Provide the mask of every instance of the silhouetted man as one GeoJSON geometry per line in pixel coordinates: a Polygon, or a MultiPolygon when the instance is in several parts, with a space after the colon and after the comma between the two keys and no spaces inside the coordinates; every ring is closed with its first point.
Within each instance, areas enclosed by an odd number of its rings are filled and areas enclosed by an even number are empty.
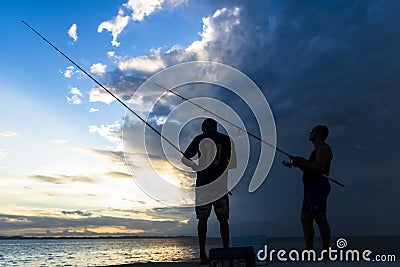
{"type": "Polygon", "coordinates": [[[202,134],[195,137],[185,152],[182,162],[197,172],[196,187],[196,205],[195,209],[198,222],[198,234],[200,249],[200,264],[208,264],[208,258],[205,250],[207,227],[207,222],[211,212],[212,205],[220,225],[220,231],[224,249],[229,246],[229,226],[228,222],[229,216],[229,202],[227,186],[227,179],[228,169],[232,168],[236,168],[236,159],[233,144],[230,137],[217,131],[217,122],[210,118],[206,118],[202,124],[202,134]],[[190,159],[198,154],[199,160],[198,164],[194,163],[190,159]],[[212,201],[207,201],[207,199],[212,199],[214,193],[217,197],[212,201]]]}
{"type": "Polygon", "coordinates": [[[319,228],[321,239],[322,239],[323,249],[328,249],[330,245],[330,237],[331,233],[329,224],[326,217],[327,203],[327,199],[331,189],[331,187],[328,179],[322,176],[322,174],[329,175],[331,161],[333,157],[332,151],[329,145],[325,142],[328,136],[329,132],[328,128],[323,125],[318,125],[312,129],[309,139],[314,145],[314,149],[311,154],[308,160],[298,156],[293,158],[293,165],[299,168],[303,171],[304,196],[303,200],[301,218],[302,226],[307,249],[313,249],[314,232],[313,221],[315,220],[319,228]]]}

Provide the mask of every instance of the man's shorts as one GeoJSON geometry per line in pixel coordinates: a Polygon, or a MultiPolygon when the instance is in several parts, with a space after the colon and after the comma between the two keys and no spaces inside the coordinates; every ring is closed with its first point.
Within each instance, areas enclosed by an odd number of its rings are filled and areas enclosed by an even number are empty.
{"type": "Polygon", "coordinates": [[[327,207],[327,201],[331,188],[329,181],[325,180],[317,180],[319,181],[314,181],[304,184],[304,193],[302,207],[302,213],[312,213],[310,214],[326,213],[327,207]]]}
{"type": "Polygon", "coordinates": [[[197,220],[198,219],[205,219],[209,217],[211,213],[212,206],[214,207],[214,211],[216,215],[218,220],[227,219],[229,219],[229,199],[228,195],[226,195],[210,203],[204,205],[198,206],[195,207],[197,220]]]}

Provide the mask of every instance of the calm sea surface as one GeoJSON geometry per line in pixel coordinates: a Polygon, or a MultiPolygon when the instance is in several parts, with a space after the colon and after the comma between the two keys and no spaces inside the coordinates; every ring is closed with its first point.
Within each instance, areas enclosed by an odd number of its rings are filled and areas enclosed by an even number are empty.
{"type": "MultiPolygon", "coordinates": [[[[28,240],[0,240],[0,266],[61,266],[94,266],[122,264],[142,262],[161,262],[184,261],[192,261],[197,260],[198,254],[198,249],[197,238],[148,238],[144,239],[50,239],[28,240]]],[[[208,246],[219,247],[219,239],[211,239],[208,246]]]]}
{"type": "MultiPolygon", "coordinates": [[[[197,238],[193,237],[185,238],[151,238],[129,239],[64,239],[0,240],[0,266],[25,266],[29,267],[48,266],[101,266],[121,264],[153,262],[189,262],[198,261],[198,252],[199,250],[197,238]]],[[[377,253],[396,254],[398,261],[400,257],[400,237],[357,237],[353,238],[346,238],[348,243],[348,248],[368,248],[377,253]]],[[[303,248],[303,238],[268,238],[268,248],[283,249],[303,248]]],[[[221,247],[219,238],[207,238],[207,250],[214,247],[221,247]]],[[[332,238],[333,243],[337,239],[332,238]]],[[[321,243],[318,239],[317,243],[321,243]]]]}

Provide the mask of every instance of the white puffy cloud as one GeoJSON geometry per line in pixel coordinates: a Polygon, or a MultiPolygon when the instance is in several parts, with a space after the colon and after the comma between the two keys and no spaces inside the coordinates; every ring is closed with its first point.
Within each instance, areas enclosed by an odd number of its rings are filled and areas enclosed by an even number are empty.
{"type": "Polygon", "coordinates": [[[66,78],[70,78],[78,71],[74,71],[75,67],[74,69],[74,66],[68,66],[64,72],[63,73],[64,77],[66,78]]]}
{"type": "Polygon", "coordinates": [[[0,132],[0,137],[11,138],[18,135],[18,133],[11,131],[6,131],[4,132],[0,132]]]}
{"type": "Polygon", "coordinates": [[[96,126],[98,125],[92,125],[88,126],[89,128],[89,133],[96,133],[107,140],[111,143],[116,146],[117,150],[123,149],[122,148],[122,141],[121,130],[122,124],[118,121],[114,122],[116,123],[111,124],[96,126]]]}
{"type": "Polygon", "coordinates": [[[91,73],[95,74],[99,76],[101,76],[105,74],[107,66],[106,64],[98,63],[94,64],[90,67],[90,69],[91,73]]]}
{"type": "Polygon", "coordinates": [[[112,19],[102,22],[98,27],[98,32],[101,33],[104,29],[111,32],[113,37],[112,45],[117,47],[121,44],[117,40],[118,37],[128,24],[130,19],[133,21],[143,21],[146,16],[149,16],[155,12],[162,9],[166,5],[173,7],[181,5],[187,1],[185,0],[128,0],[119,10],[117,16],[112,19]],[[129,15],[125,15],[124,9],[131,14],[129,15]]]}
{"type": "Polygon", "coordinates": [[[99,109],[95,108],[94,109],[93,107],[89,109],[89,113],[94,113],[99,111],[99,109]]]}
{"type": "Polygon", "coordinates": [[[160,51],[154,51],[156,52],[149,56],[141,56],[120,61],[118,65],[119,69],[123,71],[128,70],[132,70],[147,73],[152,73],[162,69],[166,67],[166,66],[163,60],[160,55],[160,51]]]}
{"type": "Polygon", "coordinates": [[[70,92],[71,94],[75,95],[82,96],[82,94],[78,88],[76,87],[71,87],[70,92]]]}
{"type": "Polygon", "coordinates": [[[66,97],[67,101],[69,104],[73,104],[77,105],[82,103],[81,99],[76,95],[74,95],[70,97],[66,96],[68,97],[66,97]]]}
{"type": "Polygon", "coordinates": [[[70,90],[70,94],[72,94],[72,96],[71,97],[67,96],[66,98],[68,103],[77,105],[82,103],[80,97],[82,97],[82,93],[80,91],[77,87],[71,87],[70,90]]]}
{"type": "MultiPolygon", "coordinates": [[[[107,104],[108,105],[114,101],[115,101],[115,98],[113,97],[102,89],[103,88],[95,87],[93,88],[92,88],[89,94],[89,102],[102,102],[107,104]]],[[[108,89],[110,89],[109,87],[108,89]]]]}
{"type": "Polygon", "coordinates": [[[108,51],[107,54],[109,58],[113,58],[115,55],[115,51],[108,51]]]}
{"type": "Polygon", "coordinates": [[[52,141],[57,144],[65,144],[69,142],[66,140],[60,139],[56,139],[52,141]]]}
{"type": "Polygon", "coordinates": [[[214,42],[218,41],[218,45],[222,47],[231,48],[233,47],[229,46],[224,46],[224,42],[228,40],[233,29],[240,24],[240,7],[235,7],[230,9],[228,8],[224,8],[216,10],[212,16],[202,18],[203,24],[203,28],[200,34],[202,38],[201,40],[195,41],[189,46],[186,48],[186,52],[193,53],[195,54],[198,60],[212,60],[216,61],[215,57],[211,58],[209,46],[214,42]]]}
{"type": "Polygon", "coordinates": [[[164,0],[130,0],[123,6],[128,8],[133,11],[132,12],[131,17],[133,21],[142,21],[146,15],[147,16],[148,16],[153,13],[157,10],[159,10],[162,8],[162,4],[166,1],[164,0]]]}
{"type": "Polygon", "coordinates": [[[125,16],[123,11],[124,10],[120,9],[118,14],[114,19],[102,22],[98,27],[98,32],[101,33],[104,29],[109,31],[112,33],[113,39],[111,43],[112,43],[112,45],[117,47],[121,44],[117,41],[117,39],[119,35],[128,24],[129,20],[129,16],[125,16]]]}
{"type": "Polygon", "coordinates": [[[132,58],[124,58],[119,61],[118,66],[121,71],[131,70],[147,74],[156,72],[168,66],[182,62],[193,60],[202,60],[223,61],[224,53],[216,53],[215,44],[213,43],[218,43],[222,48],[225,47],[235,50],[240,48],[240,43],[232,45],[230,42],[230,37],[236,26],[240,25],[240,8],[236,7],[232,8],[224,8],[216,10],[213,15],[202,19],[203,23],[203,29],[200,34],[201,40],[195,41],[186,48],[176,45],[164,52],[160,51],[160,49],[152,49],[150,55],[145,55],[132,58]]]}
{"type": "Polygon", "coordinates": [[[77,29],[77,25],[75,23],[69,28],[68,32],[69,38],[70,36],[73,40],[73,42],[76,42],[78,39],[77,29]]]}

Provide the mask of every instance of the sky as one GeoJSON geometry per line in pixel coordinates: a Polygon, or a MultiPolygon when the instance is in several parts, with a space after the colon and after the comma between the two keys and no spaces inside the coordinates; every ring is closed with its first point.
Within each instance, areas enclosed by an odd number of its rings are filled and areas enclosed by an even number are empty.
{"type": "MultiPolygon", "coordinates": [[[[166,119],[171,111],[184,101],[172,95],[156,96],[158,87],[140,95],[138,88],[154,75],[178,64],[196,61],[208,61],[233,67],[254,81],[268,102],[274,118],[275,129],[271,124],[269,131],[276,132],[276,145],[292,154],[308,157],[314,146],[308,141],[308,133],[316,124],[326,124],[330,130],[328,141],[334,154],[330,175],[347,185],[345,189],[333,184],[328,204],[328,216],[334,236],[365,235],[400,235],[399,195],[398,138],[400,67],[400,2],[395,0],[380,1],[206,1],[180,0],[30,1],[3,1],[0,16],[2,32],[0,76],[1,114],[0,137],[0,235],[50,236],[143,235],[196,235],[196,221],[193,207],[188,204],[184,191],[174,206],[163,203],[143,191],[138,181],[150,181],[154,170],[169,182],[181,185],[184,190],[193,186],[194,176],[171,165],[163,155],[158,137],[136,119],[126,113],[126,109],[21,22],[26,21],[95,78],[160,131],[168,125],[180,125],[179,146],[183,151],[194,136],[200,133],[201,116],[183,125],[183,121],[166,119]],[[139,144],[142,139],[147,140],[146,151],[139,144]]],[[[232,235],[301,236],[300,212],[302,197],[301,172],[297,169],[285,169],[280,162],[286,157],[276,151],[270,171],[260,188],[251,193],[247,190],[261,151],[259,142],[249,137],[249,151],[237,151],[242,155],[249,153],[249,161],[242,177],[232,190],[230,223],[232,235]]],[[[206,97],[218,100],[236,112],[250,132],[261,133],[253,112],[264,107],[255,105],[250,108],[237,96],[217,86],[197,86],[178,87],[179,92],[189,98],[206,97]]],[[[218,236],[218,223],[213,214],[209,222],[209,235],[218,236]]],[[[238,133],[236,141],[240,144],[244,133],[238,133]]],[[[149,182],[152,187],[160,189],[160,184],[149,182]]]]}

